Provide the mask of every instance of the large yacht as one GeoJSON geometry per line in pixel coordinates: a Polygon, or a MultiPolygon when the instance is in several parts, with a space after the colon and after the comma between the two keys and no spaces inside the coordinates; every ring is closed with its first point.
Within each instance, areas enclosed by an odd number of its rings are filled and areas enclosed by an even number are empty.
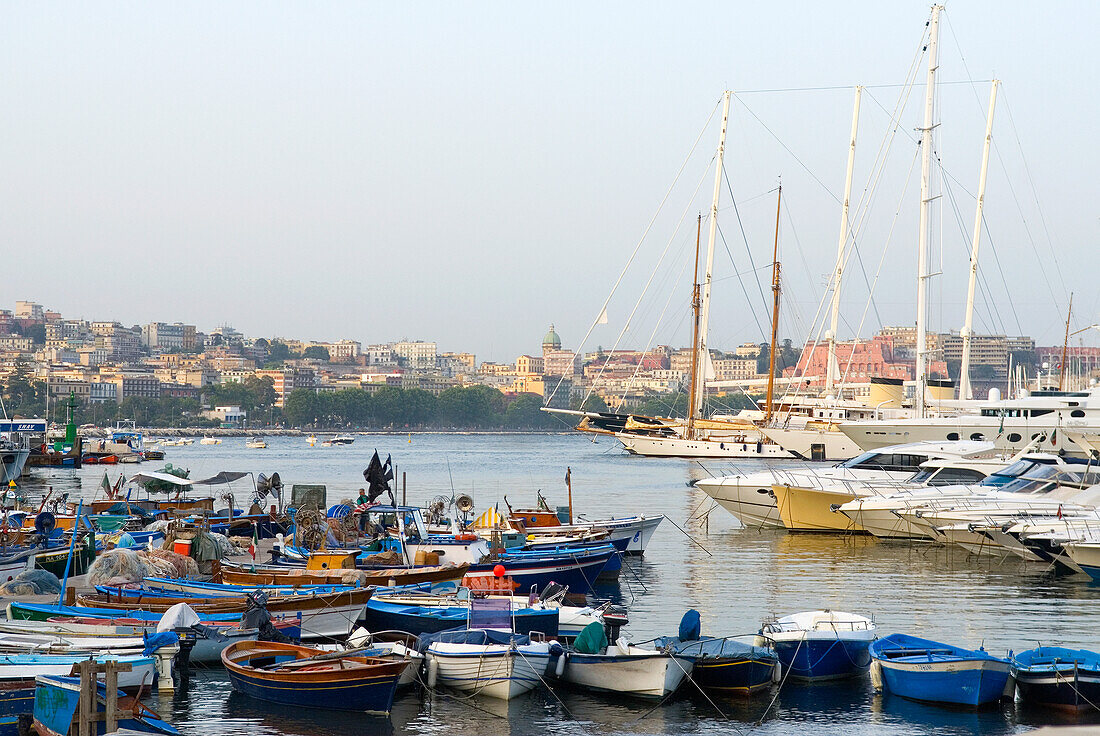
{"type": "Polygon", "coordinates": [[[870,421],[842,422],[838,428],[863,449],[870,450],[905,442],[969,440],[993,442],[999,449],[1018,452],[1034,440],[1039,439],[1036,450],[1086,457],[1086,450],[1069,438],[1062,430],[1084,432],[1100,430],[1100,387],[1081,392],[1036,391],[1022,398],[990,401],[981,405],[979,414],[962,414],[952,417],[933,417],[870,421]]]}

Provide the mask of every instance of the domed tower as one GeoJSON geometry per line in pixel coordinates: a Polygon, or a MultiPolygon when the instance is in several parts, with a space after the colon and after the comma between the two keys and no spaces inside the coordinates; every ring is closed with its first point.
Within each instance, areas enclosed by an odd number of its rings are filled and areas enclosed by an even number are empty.
{"type": "Polygon", "coordinates": [[[553,324],[551,324],[549,330],[543,338],[542,345],[544,359],[549,352],[554,351],[561,350],[562,344],[560,337],[556,332],[553,324]]]}

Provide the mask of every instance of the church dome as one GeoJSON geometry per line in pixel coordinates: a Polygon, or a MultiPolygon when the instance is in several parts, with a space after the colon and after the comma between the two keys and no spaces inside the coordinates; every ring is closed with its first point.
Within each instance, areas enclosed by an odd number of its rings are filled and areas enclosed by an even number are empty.
{"type": "Polygon", "coordinates": [[[542,344],[544,348],[560,349],[562,344],[560,337],[555,331],[553,323],[551,324],[548,331],[543,339],[542,344]]]}

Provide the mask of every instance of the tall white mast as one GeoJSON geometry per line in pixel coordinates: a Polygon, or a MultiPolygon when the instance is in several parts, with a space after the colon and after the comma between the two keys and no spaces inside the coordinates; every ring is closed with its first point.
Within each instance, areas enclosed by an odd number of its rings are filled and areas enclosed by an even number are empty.
{"type": "Polygon", "coordinates": [[[969,375],[974,305],[977,275],[979,249],[987,174],[996,99],[999,79],[992,82],[978,188],[975,220],[974,224],[965,319],[961,334],[963,341],[959,391],[959,399],[972,399],[973,395],[969,375]]]}
{"type": "Polygon", "coordinates": [[[731,93],[728,89],[724,94],[720,138],[716,156],[714,188],[708,233],[707,258],[702,286],[698,343],[693,346],[696,351],[696,369],[692,379],[692,388],[695,395],[695,404],[696,418],[702,418],[704,404],[706,368],[709,355],[707,344],[710,301],[717,222],[717,217],[723,172],[724,149],[731,97],[731,93]]]}
{"type": "Polygon", "coordinates": [[[855,98],[846,173],[837,259],[833,279],[833,288],[831,308],[830,328],[826,336],[828,347],[825,390],[827,394],[832,393],[837,376],[838,361],[836,355],[836,341],[838,326],[840,299],[840,290],[844,266],[845,250],[849,235],[849,207],[853,175],[862,86],[856,86],[855,98]]]}
{"type": "Polygon", "coordinates": [[[927,344],[927,290],[929,277],[929,246],[928,241],[930,226],[931,176],[934,118],[935,77],[938,66],[938,41],[939,15],[944,6],[933,4],[930,22],[925,112],[921,143],[922,148],[921,195],[919,225],[916,344],[915,389],[914,407],[918,416],[924,416],[928,353],[927,344]]]}

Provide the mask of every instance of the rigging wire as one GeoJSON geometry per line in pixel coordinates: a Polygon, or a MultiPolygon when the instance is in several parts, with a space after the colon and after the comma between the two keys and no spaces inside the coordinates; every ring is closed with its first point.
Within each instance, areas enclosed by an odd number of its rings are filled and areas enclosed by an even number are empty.
{"type": "MultiPolygon", "coordinates": [[[[603,304],[578,347],[579,350],[586,342],[597,325],[635,258],[671,194],[709,126],[722,101],[721,97],[716,103],[703,126],[652,217],[611,289],[603,304]]],[[[545,402],[550,403],[565,379],[563,375],[545,402]]],[[[591,393],[585,395],[585,401],[591,393]]]]}
{"type": "MultiPolygon", "coordinates": [[[[750,265],[753,269],[756,282],[761,299],[763,305],[766,311],[768,306],[766,298],[764,294],[758,272],[755,271],[755,265],[752,255],[747,236],[739,210],[736,198],[733,193],[728,177],[723,170],[723,177],[727,186],[743,240],[750,265]]],[[[746,300],[749,301],[748,296],[746,291],[746,300]]],[[[775,189],[765,193],[770,194],[775,189]]],[[[733,261],[732,253],[730,255],[731,261],[733,261]]],[[[727,247],[727,253],[729,253],[728,245],[727,247]]],[[[735,260],[733,265],[737,266],[735,260]]]]}

